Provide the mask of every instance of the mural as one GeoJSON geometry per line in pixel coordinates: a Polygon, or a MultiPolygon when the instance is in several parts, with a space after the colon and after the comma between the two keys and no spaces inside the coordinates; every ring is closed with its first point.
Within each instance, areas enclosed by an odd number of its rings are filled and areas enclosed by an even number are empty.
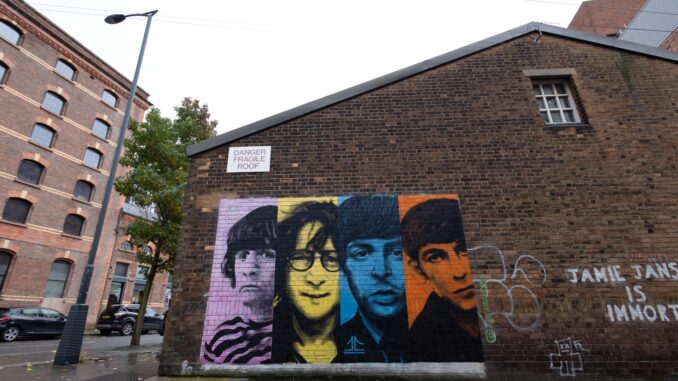
{"type": "Polygon", "coordinates": [[[465,241],[459,201],[455,195],[404,196],[380,195],[364,196],[285,198],[227,199],[220,202],[213,266],[201,351],[201,363],[206,364],[333,363],[383,362],[480,362],[484,360],[481,340],[475,288],[465,241]]]}

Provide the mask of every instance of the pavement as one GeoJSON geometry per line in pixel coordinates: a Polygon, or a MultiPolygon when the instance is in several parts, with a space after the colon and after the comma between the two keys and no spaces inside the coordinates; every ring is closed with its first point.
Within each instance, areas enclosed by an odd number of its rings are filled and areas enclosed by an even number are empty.
{"type": "Polygon", "coordinates": [[[0,343],[0,377],[3,381],[26,380],[83,381],[87,380],[100,381],[119,381],[168,380],[170,379],[157,377],[157,373],[162,337],[158,335],[143,335],[141,339],[141,345],[137,347],[129,347],[130,337],[113,336],[105,337],[93,335],[88,335],[84,338],[80,364],[53,367],[52,362],[58,346],[58,340],[23,340],[11,343],[0,343]]]}

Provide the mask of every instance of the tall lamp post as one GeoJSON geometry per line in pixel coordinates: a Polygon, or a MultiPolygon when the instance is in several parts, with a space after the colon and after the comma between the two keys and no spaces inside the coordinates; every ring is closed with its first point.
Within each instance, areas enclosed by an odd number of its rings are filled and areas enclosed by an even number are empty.
{"type": "Polygon", "coordinates": [[[140,70],[142,63],[152,18],[159,11],[155,10],[149,12],[125,15],[116,14],[106,17],[105,21],[110,24],[117,24],[129,17],[138,16],[147,17],[146,27],[126,108],[108,181],[106,187],[104,197],[86,267],[82,279],[76,303],[71,306],[69,313],[55,357],[53,364],[58,365],[75,364],[79,362],[84,333],[88,312],[87,298],[97,252],[110,199],[113,189],[118,162],[120,158],[129,121],[132,107],[135,97],[140,70]]]}

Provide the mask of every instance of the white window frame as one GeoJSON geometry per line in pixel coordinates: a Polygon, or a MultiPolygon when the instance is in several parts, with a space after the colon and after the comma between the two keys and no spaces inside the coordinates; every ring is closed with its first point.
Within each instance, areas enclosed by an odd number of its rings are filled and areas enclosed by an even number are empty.
{"type": "Polygon", "coordinates": [[[577,105],[570,86],[568,78],[553,78],[543,79],[533,78],[532,81],[534,98],[537,100],[537,106],[546,126],[566,124],[581,124],[582,120],[577,109],[577,105]],[[567,121],[564,113],[571,111],[573,116],[573,121],[567,121]],[[547,98],[553,98],[556,104],[555,107],[550,107],[547,98]],[[553,121],[552,113],[557,113],[560,117],[561,121],[553,121]],[[546,94],[544,90],[547,85],[553,90],[553,94],[546,94]],[[562,101],[565,97],[570,107],[564,105],[562,101]],[[565,91],[559,92],[557,85],[561,85],[565,91]],[[536,93],[537,87],[539,90],[539,94],[536,93]]]}

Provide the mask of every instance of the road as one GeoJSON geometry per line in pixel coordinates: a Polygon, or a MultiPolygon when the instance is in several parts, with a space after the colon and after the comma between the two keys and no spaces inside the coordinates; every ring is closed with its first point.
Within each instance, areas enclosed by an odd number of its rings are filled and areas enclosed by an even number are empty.
{"type": "MultiPolygon", "coordinates": [[[[27,339],[8,343],[0,342],[0,368],[4,368],[16,366],[24,366],[28,362],[33,364],[47,361],[51,362],[54,358],[58,346],[59,340],[53,339],[27,339]]],[[[122,336],[114,335],[108,336],[90,335],[86,335],[83,342],[82,353],[81,357],[100,357],[106,354],[107,351],[113,351],[120,348],[129,346],[130,340],[130,336],[122,336]]],[[[148,334],[141,337],[141,342],[142,346],[162,344],[162,336],[155,334],[148,334]]]]}

